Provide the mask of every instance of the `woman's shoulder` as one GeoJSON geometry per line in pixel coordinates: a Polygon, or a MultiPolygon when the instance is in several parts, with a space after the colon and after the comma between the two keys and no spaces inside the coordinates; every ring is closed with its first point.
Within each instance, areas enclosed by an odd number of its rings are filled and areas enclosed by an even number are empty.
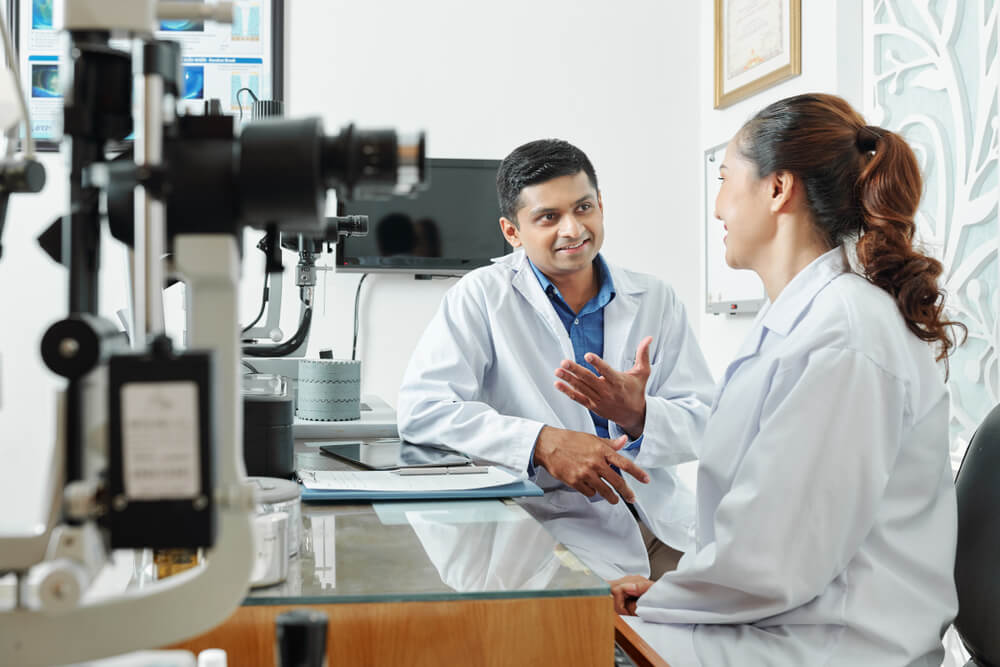
{"type": "Polygon", "coordinates": [[[818,294],[796,328],[804,339],[813,338],[817,343],[817,347],[843,348],[864,357],[887,373],[908,384],[941,384],[940,373],[934,361],[934,350],[930,344],[919,339],[909,328],[892,296],[863,277],[854,273],[846,273],[834,280],[818,294]]]}

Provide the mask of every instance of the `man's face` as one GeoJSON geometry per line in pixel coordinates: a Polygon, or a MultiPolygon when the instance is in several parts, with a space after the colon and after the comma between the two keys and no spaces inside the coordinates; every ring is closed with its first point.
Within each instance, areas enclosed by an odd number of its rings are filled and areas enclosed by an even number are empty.
{"type": "Polygon", "coordinates": [[[581,171],[573,175],[562,176],[524,188],[520,193],[516,227],[507,217],[499,220],[506,240],[515,248],[523,247],[528,257],[540,271],[553,280],[581,271],[589,270],[603,243],[603,208],[600,196],[585,173],[581,171]]]}

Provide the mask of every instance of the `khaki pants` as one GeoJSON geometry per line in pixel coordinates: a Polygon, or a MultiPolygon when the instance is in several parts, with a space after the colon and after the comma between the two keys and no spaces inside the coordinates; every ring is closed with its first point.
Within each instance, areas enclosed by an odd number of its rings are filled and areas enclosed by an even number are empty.
{"type": "Polygon", "coordinates": [[[655,581],[661,577],[664,573],[675,570],[683,553],[660,541],[642,521],[637,519],[641,534],[648,554],[650,565],[650,579],[655,581]]]}

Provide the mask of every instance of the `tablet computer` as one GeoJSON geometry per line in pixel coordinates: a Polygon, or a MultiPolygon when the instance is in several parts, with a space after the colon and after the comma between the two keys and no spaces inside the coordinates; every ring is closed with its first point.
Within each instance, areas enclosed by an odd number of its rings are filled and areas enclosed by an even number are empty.
{"type": "Polygon", "coordinates": [[[318,448],[324,453],[372,470],[389,470],[416,467],[465,465],[471,463],[471,459],[450,449],[418,445],[397,439],[381,439],[372,441],[337,442],[322,445],[318,448]]]}

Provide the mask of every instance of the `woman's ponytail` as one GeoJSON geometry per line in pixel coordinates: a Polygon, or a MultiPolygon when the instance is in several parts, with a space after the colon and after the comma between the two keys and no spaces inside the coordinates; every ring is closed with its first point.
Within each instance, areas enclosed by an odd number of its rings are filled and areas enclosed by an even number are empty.
{"type": "Polygon", "coordinates": [[[960,323],[944,318],[944,293],[937,282],[944,269],[939,261],[913,248],[915,229],[914,217],[921,197],[921,178],[918,164],[911,148],[900,136],[890,131],[870,126],[862,126],[858,131],[857,147],[862,154],[863,166],[857,181],[857,192],[862,214],[862,232],[857,243],[857,256],[866,279],[892,295],[910,330],[922,340],[940,344],[937,359],[945,361],[956,343],[951,336],[950,327],[966,328],[960,323]]]}

